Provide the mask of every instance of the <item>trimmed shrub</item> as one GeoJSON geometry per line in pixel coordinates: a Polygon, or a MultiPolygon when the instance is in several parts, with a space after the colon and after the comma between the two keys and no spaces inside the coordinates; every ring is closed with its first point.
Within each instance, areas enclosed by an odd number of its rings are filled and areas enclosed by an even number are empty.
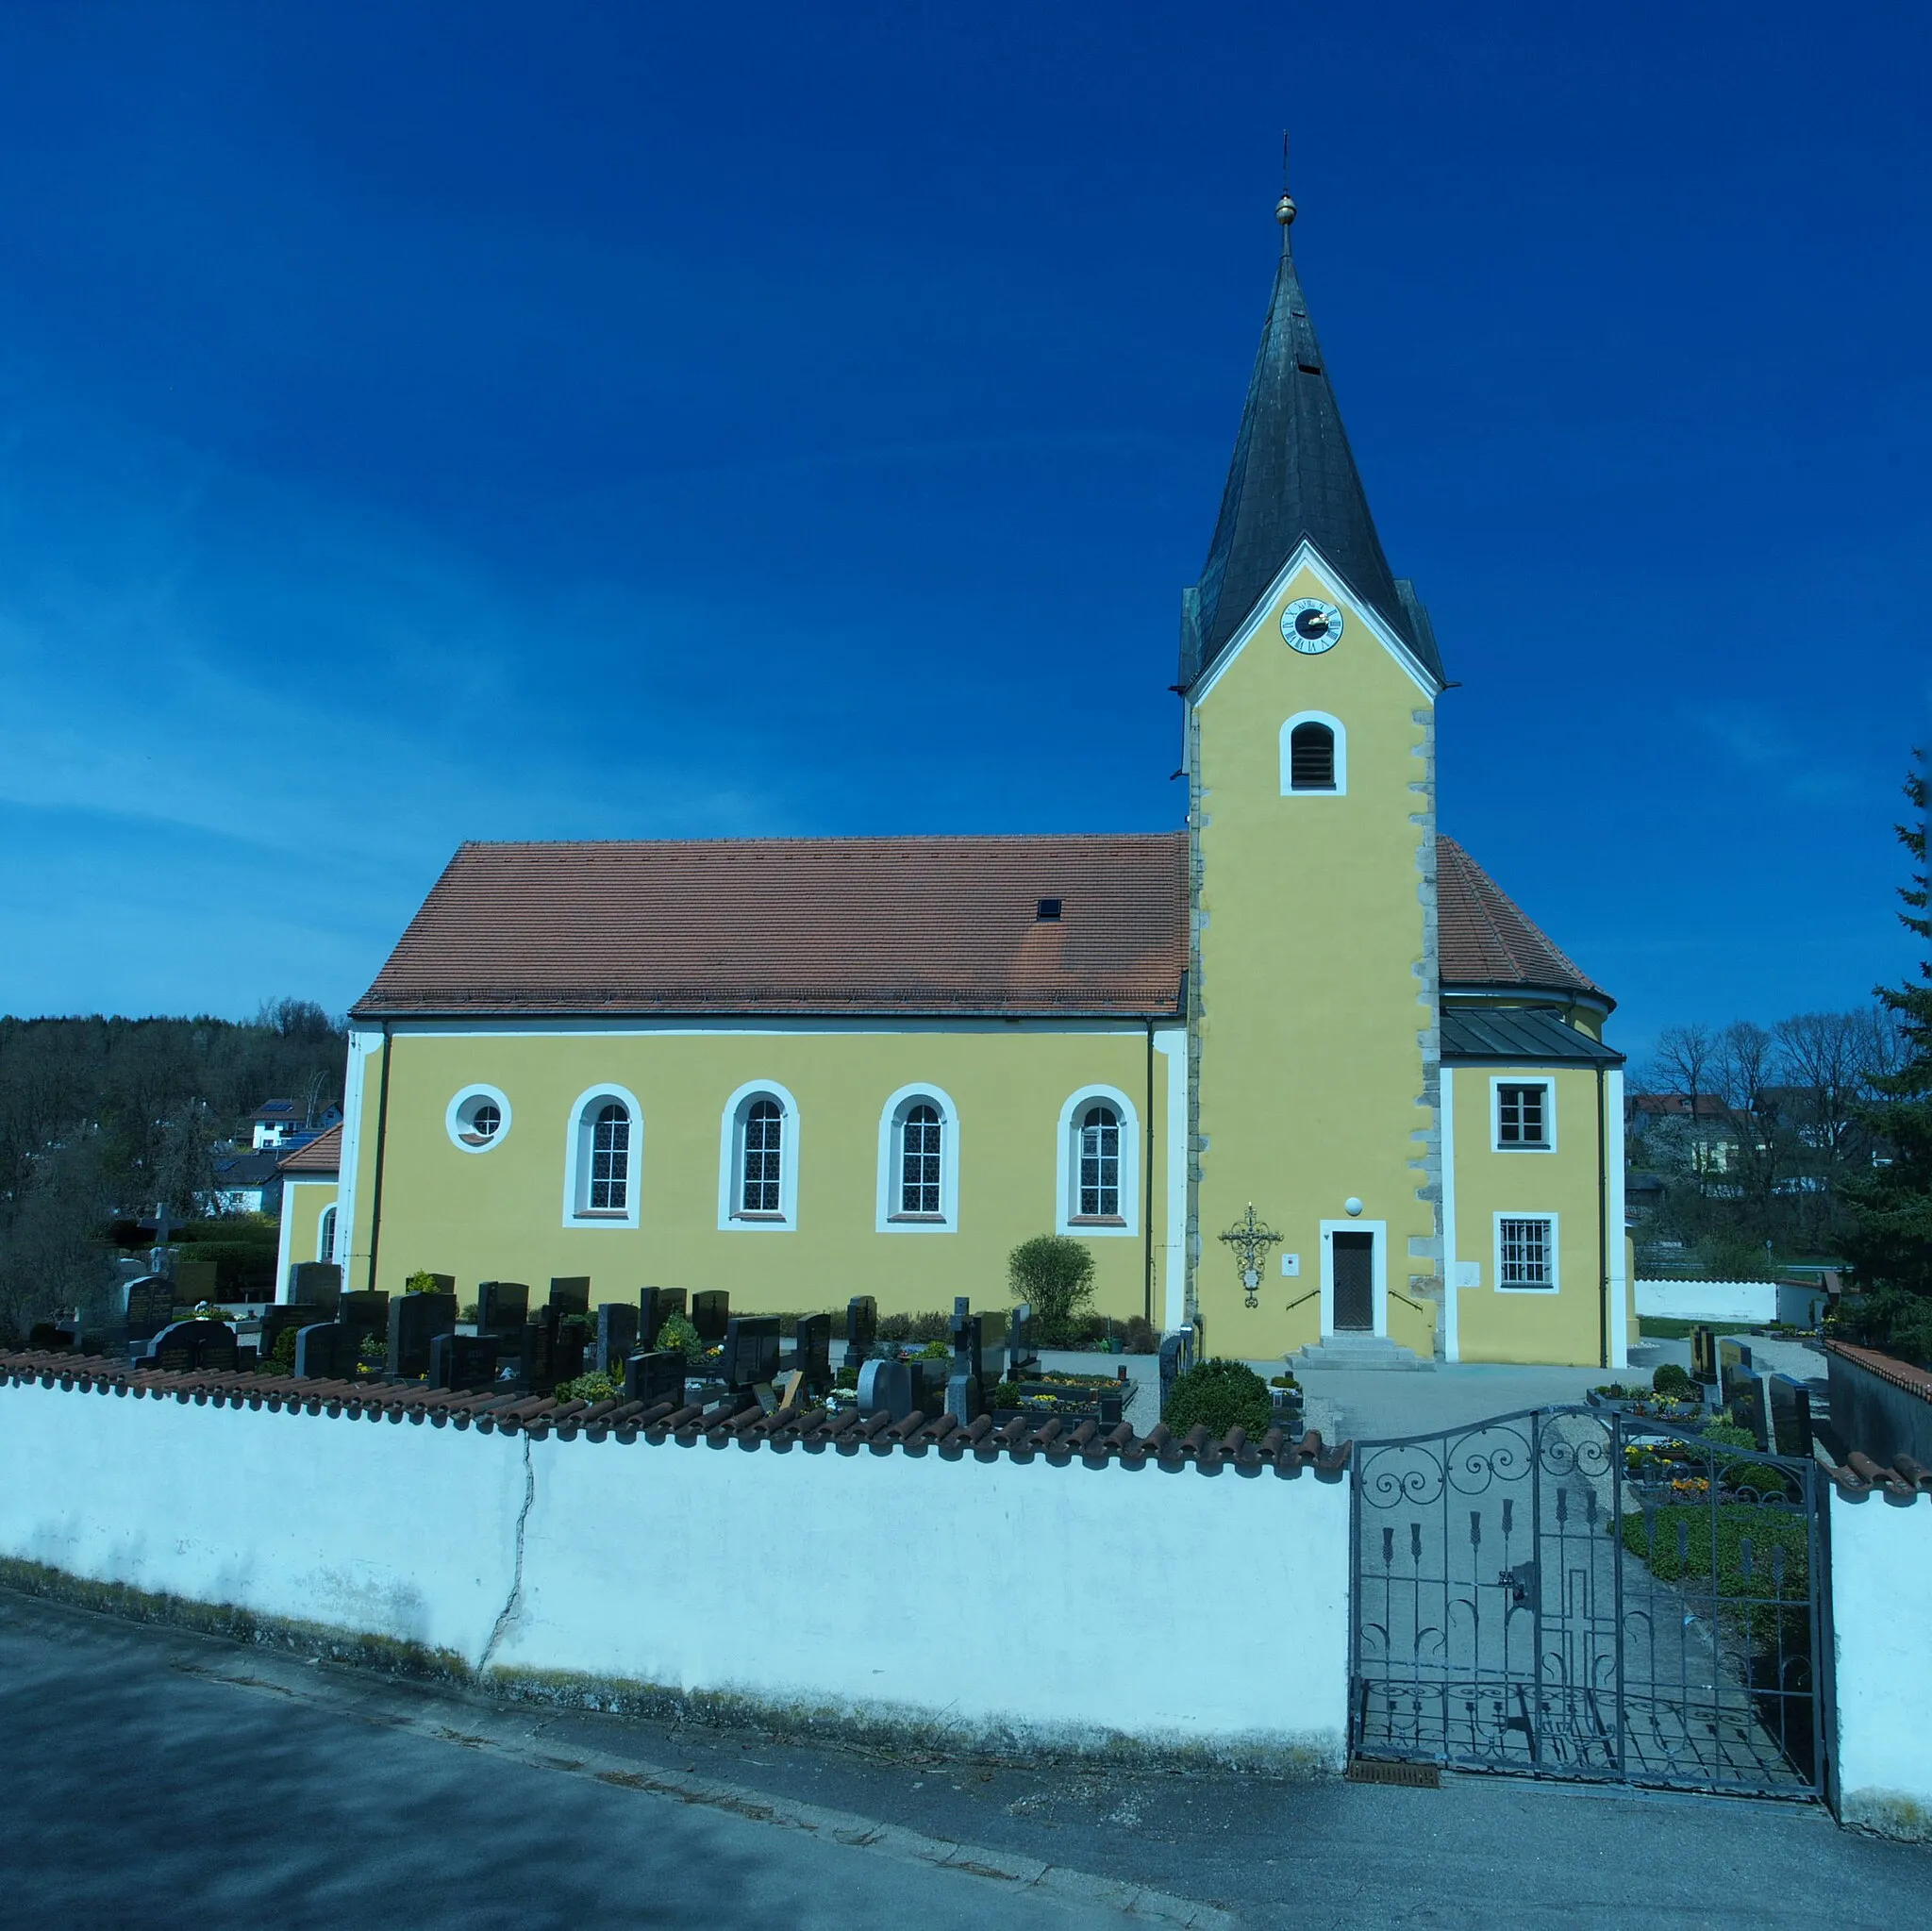
{"type": "Polygon", "coordinates": [[[434,1293],[441,1291],[441,1284],[434,1273],[426,1270],[419,1270],[409,1274],[406,1280],[404,1290],[406,1295],[434,1293]]]}
{"type": "Polygon", "coordinates": [[[702,1352],[699,1338],[693,1324],[683,1316],[673,1314],[663,1323],[655,1340],[655,1349],[661,1351],[675,1351],[683,1353],[690,1359],[702,1352]]]}
{"type": "Polygon", "coordinates": [[[1266,1384],[1255,1371],[1242,1362],[1217,1357],[1199,1363],[1175,1379],[1161,1420],[1177,1437],[1205,1423],[1212,1439],[1219,1441],[1232,1426],[1240,1425],[1252,1437],[1260,1438],[1273,1423],[1273,1407],[1266,1384]]]}
{"type": "Polygon", "coordinates": [[[1048,1346],[1077,1345],[1084,1337],[1085,1323],[1081,1318],[1093,1292],[1094,1261],[1091,1252],[1079,1240],[1060,1235],[1041,1235],[1019,1244],[1008,1257],[1008,1281],[1015,1300],[1031,1304],[1037,1343],[1048,1346]]]}
{"type": "Polygon", "coordinates": [[[555,1399],[560,1402],[581,1400],[591,1403],[608,1400],[622,1399],[623,1382],[606,1373],[593,1372],[558,1385],[554,1392],[555,1399]]]}
{"type": "Polygon", "coordinates": [[[1144,1316],[1133,1316],[1125,1324],[1124,1335],[1124,1351],[1130,1355],[1150,1356],[1158,1354],[1159,1338],[1152,1323],[1144,1316]]]}
{"type": "Polygon", "coordinates": [[[1682,1366],[1674,1363],[1664,1363],[1654,1371],[1652,1381],[1653,1391],[1659,1396],[1674,1399],[1687,1399],[1695,1396],[1698,1390],[1698,1385],[1682,1366]]]}

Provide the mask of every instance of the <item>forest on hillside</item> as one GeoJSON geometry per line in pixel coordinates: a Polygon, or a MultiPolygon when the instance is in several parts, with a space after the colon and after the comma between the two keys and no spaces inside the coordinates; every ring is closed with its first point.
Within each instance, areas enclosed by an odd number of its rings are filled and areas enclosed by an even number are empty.
{"type": "Polygon", "coordinates": [[[252,1022],[210,1018],[0,1018],[0,1339],[53,1307],[88,1306],[112,1278],[107,1229],[115,1218],[152,1214],[158,1204],[181,1220],[191,1218],[212,1179],[211,1163],[220,1141],[248,1142],[248,1118],[266,1098],[289,1098],[310,1119],[340,1103],[346,1055],[344,1024],[310,1002],[289,998],[264,1007],[252,1022]]]}

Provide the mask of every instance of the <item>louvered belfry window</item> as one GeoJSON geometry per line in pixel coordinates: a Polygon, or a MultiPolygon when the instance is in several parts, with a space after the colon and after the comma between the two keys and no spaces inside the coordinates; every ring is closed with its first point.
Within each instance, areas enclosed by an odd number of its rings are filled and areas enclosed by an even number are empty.
{"type": "Polygon", "coordinates": [[[759,1097],[745,1111],[742,1142],[740,1211],[746,1214],[774,1215],[781,1212],[781,1173],[783,1154],[783,1108],[770,1097],[759,1097]]]}
{"type": "Polygon", "coordinates": [[[942,1123],[937,1107],[924,1101],[908,1109],[901,1126],[900,1213],[937,1218],[941,1212],[942,1123]]]}
{"type": "Polygon", "coordinates": [[[1497,1143],[1501,1148],[1547,1149],[1550,1145],[1548,1127],[1548,1087],[1542,1082],[1518,1084],[1505,1083],[1497,1087],[1497,1143]]]}
{"type": "Polygon", "coordinates": [[[1094,1105],[1084,1111],[1079,1129],[1078,1218],[1085,1219],[1119,1219],[1121,1215],[1120,1195],[1120,1121],[1112,1107],[1094,1105]]]}
{"type": "Polygon", "coordinates": [[[1333,791],[1336,787],[1335,734],[1328,725],[1309,721],[1297,724],[1291,732],[1290,748],[1291,786],[1291,791],[1333,791]]]}
{"type": "Polygon", "coordinates": [[[624,1212],[627,1210],[629,1116],[625,1106],[614,1102],[607,1104],[597,1113],[593,1128],[588,1207],[593,1212],[624,1212]]]}

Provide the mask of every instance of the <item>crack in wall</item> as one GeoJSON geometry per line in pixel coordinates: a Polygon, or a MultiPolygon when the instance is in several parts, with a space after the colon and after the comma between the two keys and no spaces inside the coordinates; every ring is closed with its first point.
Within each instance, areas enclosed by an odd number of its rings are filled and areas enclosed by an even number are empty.
{"type": "Polygon", "coordinates": [[[514,1556],[511,1587],[476,1666],[478,1676],[488,1672],[492,1658],[522,1602],[526,1526],[535,1498],[535,1482],[531,1438],[526,1430],[522,1432],[525,1476],[525,1493],[514,1528],[514,1556]]]}

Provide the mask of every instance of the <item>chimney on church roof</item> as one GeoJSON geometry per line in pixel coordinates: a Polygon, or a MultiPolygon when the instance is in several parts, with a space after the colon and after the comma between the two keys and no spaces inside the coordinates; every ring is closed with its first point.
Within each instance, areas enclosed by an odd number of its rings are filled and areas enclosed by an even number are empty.
{"type": "Polygon", "coordinates": [[[1296,206],[1285,191],[1274,211],[1282,231],[1281,255],[1212,542],[1198,584],[1183,593],[1180,688],[1188,691],[1222,652],[1259,603],[1303,538],[1310,541],[1355,595],[1373,608],[1440,684],[1445,680],[1428,620],[1410,585],[1393,578],[1376,532],[1297,275],[1289,239],[1296,206]]]}

